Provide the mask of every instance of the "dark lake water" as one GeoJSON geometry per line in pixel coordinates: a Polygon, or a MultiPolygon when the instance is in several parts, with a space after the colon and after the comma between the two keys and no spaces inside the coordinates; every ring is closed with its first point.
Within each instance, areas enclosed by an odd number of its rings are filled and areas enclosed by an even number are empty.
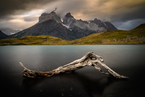
{"type": "Polygon", "coordinates": [[[74,97],[145,97],[145,45],[76,45],[78,46],[72,45],[67,45],[65,46],[0,46],[0,81],[1,95],[17,97],[74,97]],[[126,80],[118,79],[102,74],[98,71],[92,67],[86,67],[77,71],[73,73],[66,73],[55,76],[48,78],[38,79],[34,79],[26,78],[22,77],[22,68],[19,64],[21,61],[27,68],[40,71],[48,71],[57,68],[57,67],[68,63],[80,58],[84,55],[89,51],[93,51],[96,54],[102,56],[106,64],[115,71],[130,78],[126,80]]]}

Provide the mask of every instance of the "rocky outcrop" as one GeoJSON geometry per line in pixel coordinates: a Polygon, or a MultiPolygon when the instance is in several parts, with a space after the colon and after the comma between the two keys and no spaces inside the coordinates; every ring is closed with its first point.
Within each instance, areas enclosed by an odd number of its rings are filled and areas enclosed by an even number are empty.
{"type": "Polygon", "coordinates": [[[102,27],[106,30],[104,31],[109,30],[116,30],[116,27],[112,24],[109,22],[103,22],[100,20],[96,18],[93,20],[88,21],[91,23],[97,24],[95,25],[98,25],[98,27],[102,27]]]}
{"type": "Polygon", "coordinates": [[[72,13],[68,13],[64,16],[63,20],[63,24],[67,26],[69,27],[67,28],[72,28],[72,27],[76,20],[71,14],[72,13]]]}
{"type": "Polygon", "coordinates": [[[12,37],[17,37],[15,38],[26,36],[32,36],[45,35],[49,35],[63,39],[70,40],[76,39],[75,35],[69,30],[60,23],[56,23],[58,22],[53,19],[48,19],[50,20],[47,20],[41,23],[37,23],[37,24],[33,26],[18,33],[13,35],[12,37]]]}
{"type": "Polygon", "coordinates": [[[63,25],[64,23],[67,27],[68,28],[73,30],[77,28],[85,30],[89,30],[91,33],[91,31],[95,32],[93,31],[98,32],[103,32],[107,30],[115,30],[117,29],[113,26],[114,25],[109,22],[103,22],[100,20],[96,18],[93,20],[88,21],[84,21],[80,19],[81,20],[77,20],[70,14],[72,13],[67,13],[63,19],[63,25]]]}
{"type": "Polygon", "coordinates": [[[61,18],[53,11],[50,13],[42,13],[40,17],[39,18],[39,22],[37,23],[41,23],[48,20],[53,19],[58,23],[61,23],[61,18]]]}

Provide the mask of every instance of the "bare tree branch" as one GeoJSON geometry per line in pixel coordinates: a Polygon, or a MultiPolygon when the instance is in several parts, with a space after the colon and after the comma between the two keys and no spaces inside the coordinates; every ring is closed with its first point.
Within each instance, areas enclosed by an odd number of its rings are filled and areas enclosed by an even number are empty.
{"type": "Polygon", "coordinates": [[[35,78],[47,77],[51,77],[51,76],[66,72],[73,71],[80,69],[86,66],[91,66],[95,67],[95,69],[99,70],[101,73],[109,75],[112,75],[117,78],[129,78],[125,76],[119,74],[114,71],[104,63],[102,57],[97,55],[92,52],[89,52],[81,58],[74,61],[63,66],[61,66],[51,71],[45,72],[32,70],[28,69],[20,62],[20,64],[24,70],[23,71],[23,75],[24,77],[35,78]],[[108,70],[108,72],[101,71],[103,70],[96,64],[98,63],[108,70]]]}

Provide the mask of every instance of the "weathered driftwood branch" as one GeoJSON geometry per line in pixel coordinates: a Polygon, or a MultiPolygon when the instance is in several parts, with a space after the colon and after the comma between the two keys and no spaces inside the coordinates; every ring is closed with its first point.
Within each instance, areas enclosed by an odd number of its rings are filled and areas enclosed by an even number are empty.
{"type": "Polygon", "coordinates": [[[51,71],[45,72],[38,71],[27,69],[20,61],[20,64],[23,68],[24,69],[23,74],[24,77],[35,78],[47,77],[51,77],[51,76],[59,74],[64,72],[73,71],[77,70],[86,66],[92,66],[94,67],[102,73],[104,74],[111,75],[112,75],[117,78],[128,78],[128,77],[121,75],[117,73],[107,66],[103,61],[102,57],[97,55],[92,52],[89,52],[81,58],[70,63],[63,66],[61,66],[51,71]],[[102,69],[95,63],[98,63],[108,70],[108,72],[103,72],[102,69]]]}

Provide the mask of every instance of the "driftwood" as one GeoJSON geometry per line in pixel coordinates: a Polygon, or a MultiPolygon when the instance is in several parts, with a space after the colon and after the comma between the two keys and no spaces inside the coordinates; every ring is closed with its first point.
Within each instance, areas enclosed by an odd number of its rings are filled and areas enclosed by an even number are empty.
{"type": "Polygon", "coordinates": [[[116,78],[129,78],[125,76],[119,74],[114,71],[104,63],[102,57],[97,55],[92,52],[89,52],[81,58],[70,63],[63,66],[61,66],[51,71],[45,72],[32,70],[28,69],[20,62],[20,64],[23,68],[24,69],[23,71],[23,75],[24,77],[35,78],[50,77],[54,75],[55,75],[66,72],[73,71],[80,69],[86,66],[91,66],[95,67],[95,69],[99,70],[101,73],[109,75],[113,75],[116,78]],[[103,72],[101,68],[96,64],[98,63],[108,70],[108,72],[103,72]]]}

